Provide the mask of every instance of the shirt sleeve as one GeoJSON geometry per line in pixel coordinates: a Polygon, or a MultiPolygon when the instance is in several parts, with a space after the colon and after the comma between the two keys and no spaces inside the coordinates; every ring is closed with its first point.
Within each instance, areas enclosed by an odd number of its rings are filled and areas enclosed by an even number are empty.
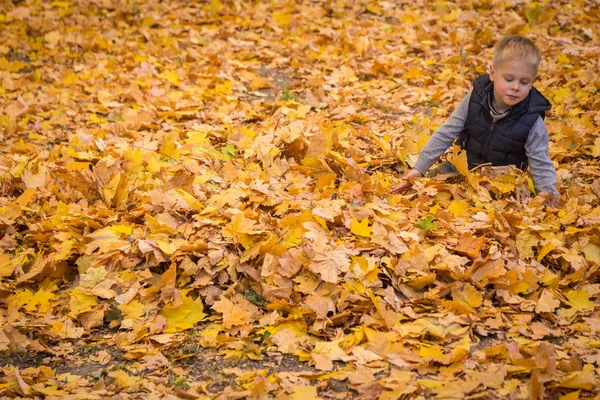
{"type": "Polygon", "coordinates": [[[528,139],[525,145],[526,152],[529,162],[529,168],[537,193],[550,192],[559,195],[555,187],[556,181],[556,172],[552,161],[549,156],[549,140],[548,131],[541,116],[540,116],[535,123],[529,132],[528,139]]]}
{"type": "Polygon", "coordinates": [[[468,107],[471,91],[463,99],[457,108],[453,112],[446,122],[440,126],[425,145],[422,150],[414,166],[423,176],[429,169],[450,146],[463,130],[468,113],[468,107]]]}

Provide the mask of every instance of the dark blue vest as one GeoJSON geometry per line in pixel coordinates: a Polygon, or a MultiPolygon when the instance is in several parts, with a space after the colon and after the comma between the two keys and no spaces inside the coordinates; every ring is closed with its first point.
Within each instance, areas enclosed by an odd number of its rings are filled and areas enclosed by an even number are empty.
{"type": "Polygon", "coordinates": [[[490,113],[489,96],[493,96],[493,84],[488,75],[482,75],[474,80],[468,110],[468,114],[464,128],[459,137],[458,144],[466,150],[469,168],[473,168],[481,164],[490,164],[495,166],[514,165],[523,170],[527,169],[528,163],[525,147],[529,133],[539,116],[545,117],[545,111],[551,110],[551,104],[538,90],[532,87],[527,98],[512,108],[508,115],[494,123],[490,113]]]}

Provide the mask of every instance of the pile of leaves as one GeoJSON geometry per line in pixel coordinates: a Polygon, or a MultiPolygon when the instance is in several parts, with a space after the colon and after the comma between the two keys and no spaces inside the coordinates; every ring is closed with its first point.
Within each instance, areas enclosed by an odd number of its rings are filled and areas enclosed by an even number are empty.
{"type": "Polygon", "coordinates": [[[4,396],[107,396],[126,392],[132,397],[295,398],[361,396],[368,398],[590,398],[597,395],[600,369],[600,112],[599,80],[600,12],[594,0],[521,3],[494,0],[414,3],[409,1],[259,2],[28,0],[0,4],[0,138],[0,350],[5,360],[0,368],[0,393],[4,396]],[[554,105],[546,120],[551,135],[550,152],[557,169],[561,208],[547,207],[535,193],[529,175],[513,168],[489,168],[467,171],[465,155],[453,150],[447,155],[461,173],[420,179],[403,196],[390,193],[429,137],[468,91],[472,79],[486,71],[495,41],[507,32],[532,37],[544,52],[537,87],[554,105]],[[220,371],[229,380],[210,375],[195,376],[181,365],[204,365],[206,354],[240,365],[220,371]],[[93,363],[105,366],[96,374],[77,373],[75,366],[93,363]],[[282,360],[294,360],[292,370],[277,368],[282,360]]]}

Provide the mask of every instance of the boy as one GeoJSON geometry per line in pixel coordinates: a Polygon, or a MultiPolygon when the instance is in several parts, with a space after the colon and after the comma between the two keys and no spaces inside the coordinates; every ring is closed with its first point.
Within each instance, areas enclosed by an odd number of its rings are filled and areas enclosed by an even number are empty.
{"type": "Polygon", "coordinates": [[[402,192],[410,187],[412,179],[423,176],[455,140],[466,151],[469,169],[481,164],[490,164],[494,166],[514,165],[523,170],[529,166],[536,190],[541,195],[546,198],[549,204],[556,205],[557,192],[555,188],[556,176],[554,166],[548,154],[548,132],[544,122],[545,112],[551,109],[551,105],[547,99],[532,86],[537,73],[541,57],[538,47],[530,40],[523,37],[510,35],[502,38],[495,46],[493,61],[489,74],[478,77],[473,83],[473,89],[462,101],[446,122],[434,133],[421,152],[414,167],[403,176],[405,182],[394,189],[394,193],[402,192]]]}

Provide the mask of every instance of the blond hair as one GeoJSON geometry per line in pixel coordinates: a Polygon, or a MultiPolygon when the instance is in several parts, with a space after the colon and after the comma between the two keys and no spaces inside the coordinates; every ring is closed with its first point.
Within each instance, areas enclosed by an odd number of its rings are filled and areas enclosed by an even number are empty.
{"type": "Polygon", "coordinates": [[[531,40],[521,36],[513,35],[504,36],[495,46],[493,60],[495,68],[499,68],[504,63],[508,61],[522,61],[528,63],[535,68],[536,74],[541,60],[541,54],[537,45],[531,40]]]}

